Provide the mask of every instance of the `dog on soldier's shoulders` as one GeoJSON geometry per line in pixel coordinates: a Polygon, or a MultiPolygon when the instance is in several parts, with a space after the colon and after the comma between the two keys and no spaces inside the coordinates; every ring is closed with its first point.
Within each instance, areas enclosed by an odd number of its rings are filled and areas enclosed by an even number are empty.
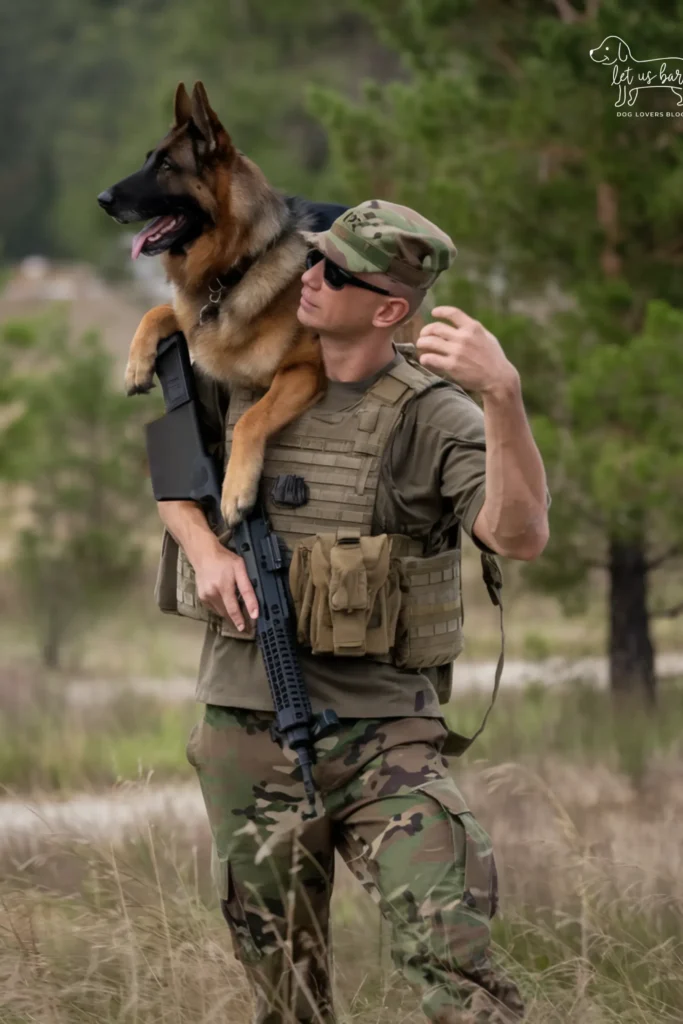
{"type": "Polygon", "coordinates": [[[152,218],[133,239],[132,257],[160,255],[175,294],[173,304],[156,306],[145,314],[132,340],[126,372],[127,394],[146,392],[152,387],[157,343],[177,330],[184,332],[193,359],[206,373],[225,384],[235,382],[269,390],[237,422],[222,491],[222,512],[229,527],[237,524],[256,499],[267,439],[323,397],[326,381],[319,342],[315,334],[298,322],[297,313],[308,246],[300,232],[311,227],[305,204],[287,199],[270,186],[260,169],[237,149],[209,103],[203,83],[197,82],[190,97],[181,82],[175,94],[175,120],[168,134],[147,154],[142,168],[97,196],[106,213],[124,224],[152,218]]]}

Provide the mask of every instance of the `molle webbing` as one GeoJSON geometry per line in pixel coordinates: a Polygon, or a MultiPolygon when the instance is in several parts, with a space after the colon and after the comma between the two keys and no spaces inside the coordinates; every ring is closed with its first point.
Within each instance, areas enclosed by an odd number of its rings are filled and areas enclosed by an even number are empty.
{"type": "Polygon", "coordinates": [[[399,667],[434,667],[453,660],[462,649],[462,607],[459,551],[451,549],[430,557],[408,557],[400,559],[405,588],[411,596],[403,611],[404,636],[399,640],[399,655],[396,660],[399,667]]]}
{"type": "MultiPolygon", "coordinates": [[[[445,382],[403,361],[388,371],[351,408],[336,412],[327,412],[316,405],[272,438],[267,446],[264,469],[264,492],[267,508],[274,530],[292,549],[302,537],[336,529],[340,526],[356,527],[363,535],[371,534],[382,454],[408,400],[430,387],[443,386],[445,382]],[[278,506],[272,499],[271,492],[277,476],[294,474],[305,478],[309,491],[309,502],[296,508],[278,506]]],[[[225,461],[229,458],[234,427],[240,417],[265,392],[236,387],[231,393],[226,425],[225,461]]]]}
{"type": "MultiPolygon", "coordinates": [[[[267,446],[264,470],[264,492],[267,510],[274,530],[292,550],[303,537],[343,527],[358,529],[360,535],[371,535],[382,454],[405,406],[412,398],[431,387],[448,386],[444,380],[405,361],[393,367],[359,398],[354,407],[338,412],[326,412],[318,406],[313,407],[271,439],[267,446]],[[272,500],[271,493],[276,478],[288,474],[304,477],[309,491],[309,502],[297,508],[279,506],[272,500]]],[[[247,629],[240,634],[230,620],[220,619],[197,599],[193,570],[183,551],[173,544],[162,552],[157,593],[168,593],[175,584],[177,607],[173,610],[168,603],[164,610],[206,621],[223,635],[245,640],[254,639],[254,625],[242,607],[247,629]]],[[[225,423],[224,466],[228,462],[234,427],[238,420],[266,391],[233,386],[225,423]]],[[[411,542],[410,554],[419,554],[422,546],[419,542],[411,542]]]]}

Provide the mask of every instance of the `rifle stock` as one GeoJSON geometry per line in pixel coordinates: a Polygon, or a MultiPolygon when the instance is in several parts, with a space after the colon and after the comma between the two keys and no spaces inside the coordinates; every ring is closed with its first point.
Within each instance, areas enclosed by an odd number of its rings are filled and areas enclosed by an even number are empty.
{"type": "Polygon", "coordinates": [[[164,416],[146,425],[146,444],[154,497],[157,501],[172,500],[192,500],[201,503],[213,531],[220,532],[225,528],[220,509],[221,488],[216,463],[205,450],[198,414],[196,386],[185,336],[180,332],[176,332],[160,342],[157,349],[155,370],[162,388],[166,411],[164,416]]]}

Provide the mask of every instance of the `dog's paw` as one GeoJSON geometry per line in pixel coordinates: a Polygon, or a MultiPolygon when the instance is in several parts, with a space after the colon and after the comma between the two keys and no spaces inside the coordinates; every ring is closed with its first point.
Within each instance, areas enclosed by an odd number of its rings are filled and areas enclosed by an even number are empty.
{"type": "Polygon", "coordinates": [[[226,525],[233,530],[247,515],[253,507],[256,501],[256,492],[254,488],[254,493],[223,493],[221,504],[221,512],[226,525]]]}
{"type": "Polygon", "coordinates": [[[151,363],[139,361],[129,360],[126,368],[125,377],[125,385],[126,395],[131,396],[137,394],[146,394],[155,387],[154,380],[154,360],[151,363]]]}
{"type": "Polygon", "coordinates": [[[221,498],[221,513],[227,526],[233,528],[239,524],[253,507],[256,502],[258,491],[258,483],[260,474],[241,475],[230,471],[230,462],[224,481],[221,498]]]}
{"type": "Polygon", "coordinates": [[[254,503],[244,506],[237,501],[230,501],[221,503],[221,510],[224,521],[229,528],[233,530],[237,527],[248,514],[254,503]]]}

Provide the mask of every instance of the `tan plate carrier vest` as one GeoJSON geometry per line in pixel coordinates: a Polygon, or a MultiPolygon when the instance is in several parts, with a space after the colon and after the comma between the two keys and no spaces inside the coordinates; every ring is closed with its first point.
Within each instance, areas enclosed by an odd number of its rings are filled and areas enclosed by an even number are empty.
{"type": "MultiPolygon", "coordinates": [[[[440,703],[450,700],[452,664],[463,648],[460,540],[455,548],[436,554],[424,554],[422,542],[402,534],[372,534],[381,458],[408,402],[429,388],[456,386],[408,359],[391,368],[349,409],[331,413],[315,406],[275,435],[267,447],[263,478],[263,493],[273,529],[292,552],[290,586],[297,619],[297,640],[314,653],[370,657],[406,669],[437,668],[437,691],[440,703]],[[305,478],[309,493],[307,503],[295,508],[276,504],[271,492],[278,475],[293,474],[305,478]]],[[[202,604],[197,598],[194,571],[181,549],[166,530],[155,593],[161,610],[205,621],[220,634],[244,641],[255,640],[255,625],[239,600],[246,625],[243,633],[202,604]]],[[[477,733],[469,740],[451,732],[444,751],[461,754],[481,732],[497,695],[504,655],[500,570],[495,557],[482,554],[483,575],[491,600],[500,608],[501,648],[491,704],[477,733]]],[[[225,425],[224,466],[229,457],[235,422],[265,391],[233,387],[225,425]]],[[[409,359],[411,347],[397,346],[409,359]]]]}

